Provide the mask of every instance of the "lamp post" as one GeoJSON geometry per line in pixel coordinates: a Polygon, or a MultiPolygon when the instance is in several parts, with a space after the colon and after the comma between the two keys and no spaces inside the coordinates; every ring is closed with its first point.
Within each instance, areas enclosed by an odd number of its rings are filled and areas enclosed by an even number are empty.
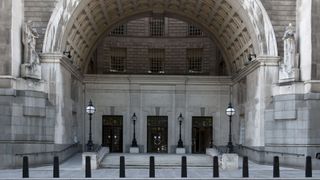
{"type": "Polygon", "coordinates": [[[181,138],[181,128],[182,122],[184,118],[183,119],[181,112],[178,118],[179,124],[179,138],[177,147],[179,148],[183,148],[184,146],[183,147],[183,142],[181,138]]]}
{"type": "Polygon", "coordinates": [[[228,151],[229,153],[233,153],[232,135],[231,129],[232,117],[235,114],[235,110],[232,106],[231,102],[230,102],[226,110],[226,115],[229,116],[229,141],[227,147],[228,147],[228,151]]]}
{"type": "Polygon", "coordinates": [[[93,105],[91,100],[90,99],[89,104],[86,108],[86,111],[89,115],[89,139],[87,143],[87,151],[92,151],[93,149],[92,133],[91,123],[92,121],[92,116],[96,109],[95,108],[93,105]]]}
{"type": "Polygon", "coordinates": [[[136,114],[134,113],[132,117],[131,118],[132,122],[133,120],[133,138],[131,147],[138,147],[137,142],[135,135],[135,125],[137,118],[136,114]]]}

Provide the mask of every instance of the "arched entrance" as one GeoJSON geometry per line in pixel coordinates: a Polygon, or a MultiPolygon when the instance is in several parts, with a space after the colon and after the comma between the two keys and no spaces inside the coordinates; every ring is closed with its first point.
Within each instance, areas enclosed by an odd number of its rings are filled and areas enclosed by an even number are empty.
{"type": "MultiPolygon", "coordinates": [[[[254,70],[262,64],[275,66],[277,59],[277,47],[274,32],[267,14],[264,9],[259,0],[246,0],[242,1],[224,0],[211,0],[205,1],[187,0],[189,1],[175,0],[170,1],[162,0],[156,0],[148,1],[140,0],[132,1],[128,0],[124,1],[114,0],[94,0],[90,1],[82,0],[65,0],[58,3],[51,18],[46,32],[43,50],[43,61],[46,74],[44,78],[53,86],[51,93],[58,104],[60,110],[58,116],[58,122],[55,129],[60,132],[67,132],[66,122],[69,115],[68,109],[63,109],[68,103],[65,97],[72,91],[72,87],[68,87],[68,81],[71,79],[77,79],[83,85],[81,94],[83,98],[77,102],[78,107],[84,106],[88,98],[85,94],[86,90],[85,86],[86,82],[83,82],[83,75],[87,68],[89,61],[88,61],[99,40],[105,36],[111,29],[120,24],[133,18],[142,17],[148,15],[164,15],[172,17],[176,17],[196,24],[204,30],[217,44],[222,51],[230,75],[234,77],[228,77],[229,85],[233,85],[237,88],[237,83],[248,75],[248,73],[254,73],[249,78],[255,83],[248,88],[248,92],[252,91],[254,95],[249,101],[251,106],[247,109],[242,111],[251,112],[251,117],[246,117],[250,125],[254,119],[258,119],[259,123],[250,127],[258,137],[248,143],[252,145],[263,145],[263,111],[261,108],[264,104],[264,88],[262,85],[273,83],[268,79],[264,79],[266,75],[261,72],[254,70]],[[256,54],[259,61],[250,66],[246,63],[250,54],[256,54]],[[60,54],[65,51],[70,51],[72,56],[71,61],[60,54]],[[63,68],[57,67],[57,62],[63,64],[63,68]]],[[[59,143],[64,141],[63,133],[56,133],[56,142],[59,143]]],[[[216,117],[224,117],[222,108],[216,117]]],[[[127,119],[130,118],[131,111],[123,118],[127,119]]],[[[130,129],[130,123],[125,128],[130,129]]],[[[271,75],[275,71],[270,71],[271,75]]],[[[85,127],[82,132],[86,132],[85,127]]],[[[87,117],[83,114],[84,119],[87,117]]]]}

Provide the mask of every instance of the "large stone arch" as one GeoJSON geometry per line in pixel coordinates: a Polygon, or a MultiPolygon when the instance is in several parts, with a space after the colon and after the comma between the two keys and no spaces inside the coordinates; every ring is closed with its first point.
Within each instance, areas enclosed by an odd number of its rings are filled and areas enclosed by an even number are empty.
{"type": "Polygon", "coordinates": [[[226,0],[214,0],[200,1],[190,0],[186,1],[176,0],[169,1],[161,0],[144,1],[140,0],[133,1],[129,0],[124,1],[110,0],[109,1],[97,0],[88,1],[82,0],[61,0],[58,3],[50,19],[46,33],[43,48],[43,53],[55,53],[70,50],[73,56],[73,63],[84,72],[88,57],[93,48],[100,38],[104,36],[114,25],[131,17],[148,14],[169,14],[181,17],[196,23],[209,33],[218,43],[223,52],[225,58],[230,71],[234,73],[245,67],[248,54],[254,53],[260,56],[277,56],[277,45],[274,31],[269,18],[260,0],[244,0],[240,1],[226,0]]]}

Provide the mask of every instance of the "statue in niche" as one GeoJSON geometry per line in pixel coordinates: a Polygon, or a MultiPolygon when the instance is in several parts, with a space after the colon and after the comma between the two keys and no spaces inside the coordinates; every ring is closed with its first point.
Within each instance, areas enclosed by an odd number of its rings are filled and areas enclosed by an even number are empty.
{"type": "Polygon", "coordinates": [[[282,39],[284,43],[284,56],[283,61],[280,66],[280,81],[285,82],[298,80],[299,76],[298,71],[299,73],[298,66],[296,49],[295,30],[294,26],[290,23],[286,28],[286,30],[282,39]]]}
{"type": "Polygon", "coordinates": [[[41,77],[41,71],[40,60],[39,56],[36,51],[36,39],[39,38],[39,33],[38,35],[37,31],[32,28],[32,21],[29,21],[23,25],[22,36],[22,41],[24,48],[24,56],[23,63],[21,66],[21,76],[25,78],[40,79],[41,77]]]}

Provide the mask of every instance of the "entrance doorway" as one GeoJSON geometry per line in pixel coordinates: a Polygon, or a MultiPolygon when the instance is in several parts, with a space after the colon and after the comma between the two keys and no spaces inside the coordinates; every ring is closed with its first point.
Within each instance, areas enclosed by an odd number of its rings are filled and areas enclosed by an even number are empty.
{"type": "Polygon", "coordinates": [[[147,119],[147,152],[152,153],[167,153],[168,151],[168,117],[166,116],[148,116],[147,119]]]}
{"type": "Polygon", "coordinates": [[[123,152],[123,116],[103,116],[102,121],[103,126],[102,133],[102,146],[108,146],[110,150],[111,153],[116,153],[123,152]]]}
{"type": "Polygon", "coordinates": [[[210,146],[212,142],[212,117],[192,117],[192,153],[205,153],[206,149],[206,148],[210,147],[210,146]]]}

